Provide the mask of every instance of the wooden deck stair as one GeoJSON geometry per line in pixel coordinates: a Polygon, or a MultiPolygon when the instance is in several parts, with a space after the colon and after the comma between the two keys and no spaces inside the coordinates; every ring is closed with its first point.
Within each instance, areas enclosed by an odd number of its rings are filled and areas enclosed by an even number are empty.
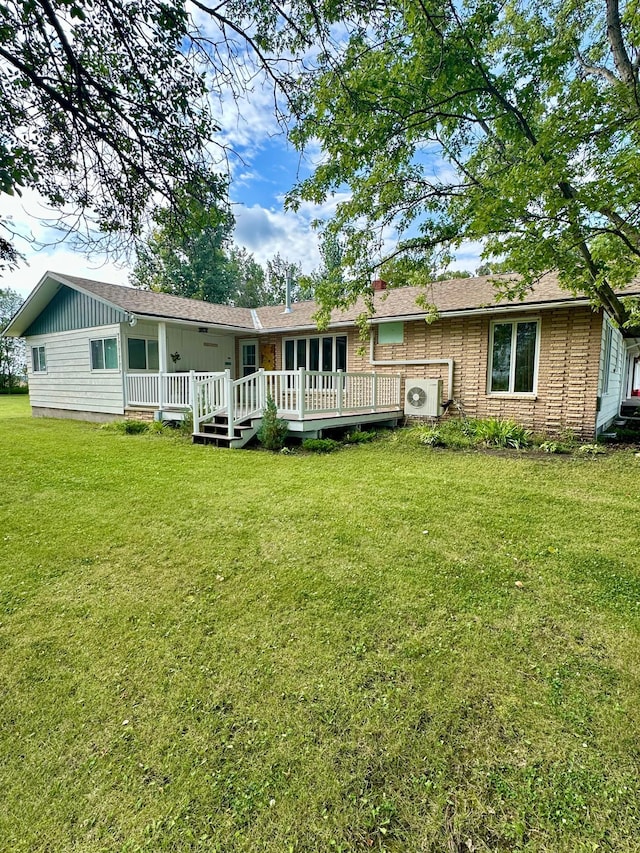
{"type": "Polygon", "coordinates": [[[235,425],[231,437],[228,433],[228,420],[226,416],[217,415],[209,422],[203,424],[199,432],[193,434],[193,442],[203,444],[214,444],[221,447],[242,448],[255,436],[259,429],[262,421],[260,417],[251,419],[235,425]]]}

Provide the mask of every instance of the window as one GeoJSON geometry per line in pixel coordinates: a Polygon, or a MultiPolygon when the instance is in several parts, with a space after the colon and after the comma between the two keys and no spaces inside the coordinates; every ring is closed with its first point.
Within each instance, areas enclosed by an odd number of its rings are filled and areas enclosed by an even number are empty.
{"type": "Polygon", "coordinates": [[[306,368],[312,371],[319,371],[334,372],[339,370],[346,371],[347,363],[347,335],[342,336],[331,336],[289,339],[284,341],[284,370],[293,370],[306,368]]]}
{"type": "Polygon", "coordinates": [[[32,359],[32,368],[34,373],[41,373],[46,372],[46,364],[45,345],[31,347],[32,359]]]}
{"type": "Polygon", "coordinates": [[[604,335],[602,351],[602,359],[601,364],[602,368],[601,385],[601,394],[606,395],[609,390],[609,383],[612,364],[612,345],[613,339],[611,326],[605,319],[604,324],[604,335]]]}
{"type": "Polygon", "coordinates": [[[90,342],[91,348],[91,370],[118,370],[118,351],[116,338],[95,339],[90,342]]]}
{"type": "Polygon", "coordinates": [[[382,345],[395,344],[400,344],[404,343],[404,323],[400,321],[399,321],[381,323],[378,327],[378,344],[382,345]]]}
{"type": "Polygon", "coordinates": [[[539,320],[525,320],[510,322],[496,322],[492,324],[491,331],[489,376],[489,391],[493,393],[533,393],[535,389],[537,369],[537,357],[539,330],[539,320]]]}
{"type": "Polygon", "coordinates": [[[129,370],[144,370],[159,371],[158,340],[147,339],[128,338],[127,342],[128,358],[128,364],[129,370]]]}

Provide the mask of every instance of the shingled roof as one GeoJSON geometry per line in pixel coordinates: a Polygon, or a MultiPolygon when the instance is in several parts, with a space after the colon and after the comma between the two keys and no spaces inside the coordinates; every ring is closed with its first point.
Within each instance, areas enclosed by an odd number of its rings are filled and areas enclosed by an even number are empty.
{"type": "MultiPolygon", "coordinates": [[[[5,331],[9,334],[21,335],[31,322],[44,308],[61,284],[81,290],[132,315],[194,323],[248,333],[310,329],[317,325],[314,318],[319,306],[313,301],[293,303],[290,312],[285,312],[284,306],[268,306],[252,309],[217,304],[51,272],[44,276],[5,331]]],[[[585,304],[588,300],[584,294],[575,295],[560,287],[557,275],[547,274],[519,300],[512,301],[496,298],[496,281],[506,282],[514,276],[484,276],[435,282],[422,287],[408,287],[389,289],[374,294],[374,323],[388,319],[425,317],[426,311],[415,301],[419,297],[434,305],[442,316],[492,309],[540,308],[573,303],[585,304]]],[[[336,309],[331,314],[330,326],[352,325],[359,316],[368,311],[365,301],[361,299],[345,311],[336,309]]],[[[640,279],[620,292],[625,295],[640,295],[640,279]]]]}
{"type": "Polygon", "coordinates": [[[52,273],[50,275],[62,282],[71,284],[121,308],[128,313],[153,317],[199,322],[205,324],[225,325],[253,329],[254,325],[250,309],[218,304],[135,288],[112,284],[71,276],[52,273]]]}

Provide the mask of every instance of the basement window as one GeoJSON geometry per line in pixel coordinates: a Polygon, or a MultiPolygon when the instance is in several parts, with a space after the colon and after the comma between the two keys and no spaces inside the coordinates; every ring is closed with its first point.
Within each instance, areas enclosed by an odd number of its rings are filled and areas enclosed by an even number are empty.
{"type": "Polygon", "coordinates": [[[404,324],[401,320],[392,322],[382,323],[378,325],[378,344],[383,345],[400,344],[404,343],[404,324]]]}
{"type": "Polygon", "coordinates": [[[91,370],[118,370],[118,359],[117,338],[108,338],[102,339],[91,340],[91,370]]]}

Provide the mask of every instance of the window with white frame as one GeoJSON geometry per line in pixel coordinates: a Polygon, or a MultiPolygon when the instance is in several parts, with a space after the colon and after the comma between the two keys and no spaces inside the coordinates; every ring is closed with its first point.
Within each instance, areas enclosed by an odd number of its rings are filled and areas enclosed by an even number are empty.
{"type": "Polygon", "coordinates": [[[46,365],[46,359],[45,346],[42,345],[31,347],[32,361],[32,369],[34,373],[45,373],[47,368],[46,365]]]}
{"type": "Polygon", "coordinates": [[[128,360],[128,368],[132,371],[144,370],[159,371],[158,341],[154,339],[136,338],[128,338],[127,342],[128,360]]]}
{"type": "Polygon", "coordinates": [[[305,368],[311,371],[319,371],[334,372],[339,370],[346,371],[347,367],[347,335],[339,335],[335,336],[314,336],[306,338],[284,339],[284,370],[294,370],[305,368]]]}
{"type": "Polygon", "coordinates": [[[606,395],[609,390],[609,383],[612,366],[612,352],[613,336],[612,327],[609,322],[605,319],[604,324],[604,336],[603,341],[601,366],[602,370],[601,381],[601,394],[606,395]]]}
{"type": "Polygon", "coordinates": [[[534,393],[537,380],[537,369],[539,338],[539,321],[534,319],[512,321],[496,321],[491,324],[490,349],[489,356],[489,393],[517,394],[534,393]]]}
{"type": "Polygon", "coordinates": [[[90,341],[91,353],[91,370],[118,370],[118,355],[117,338],[113,338],[95,339],[90,341]]]}

